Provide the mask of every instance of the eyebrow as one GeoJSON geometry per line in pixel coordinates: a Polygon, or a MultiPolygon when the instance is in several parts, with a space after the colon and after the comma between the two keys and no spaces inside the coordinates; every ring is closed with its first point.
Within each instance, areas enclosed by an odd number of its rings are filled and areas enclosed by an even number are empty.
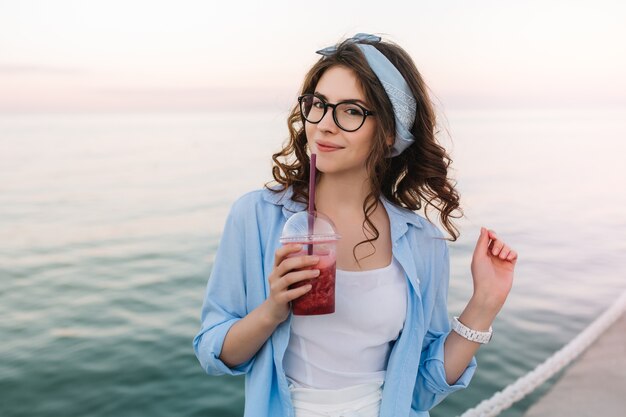
{"type": "MultiPolygon", "coordinates": [[[[346,99],[344,100],[340,100],[337,102],[344,102],[359,103],[363,105],[363,106],[367,108],[370,106],[362,100],[358,99],[346,99]]],[[[319,96],[325,100],[328,101],[328,98],[323,94],[317,91],[315,91],[314,94],[319,96]]]]}

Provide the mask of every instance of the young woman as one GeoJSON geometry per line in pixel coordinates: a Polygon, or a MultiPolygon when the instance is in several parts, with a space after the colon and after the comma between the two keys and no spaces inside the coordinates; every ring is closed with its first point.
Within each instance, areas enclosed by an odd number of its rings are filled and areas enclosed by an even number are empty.
{"type": "Polygon", "coordinates": [[[322,56],[306,75],[300,96],[289,117],[290,140],[282,150],[273,156],[275,185],[243,195],[232,206],[215,259],[202,310],[202,328],[194,340],[195,353],[208,374],[246,375],[245,417],[377,416],[384,417],[423,416],[451,392],[467,387],[476,367],[474,352],[491,338],[491,325],[511,289],[517,254],[492,231],[482,228],[472,259],[473,294],[459,318],[448,319],[449,254],[443,234],[429,220],[413,212],[423,207],[437,211],[443,227],[455,241],[459,234],[451,219],[460,216],[459,196],[448,176],[449,156],[435,139],[435,115],[425,85],[410,56],[398,46],[370,34],[358,34],[336,45],[317,52],[322,56]],[[315,209],[331,218],[341,236],[337,247],[336,313],[317,316],[294,316],[290,310],[290,302],[308,292],[311,286],[291,287],[294,283],[315,278],[320,271],[310,268],[320,260],[313,256],[290,256],[301,249],[293,244],[281,246],[279,240],[284,223],[293,213],[307,210],[310,153],[317,154],[315,209]]]}

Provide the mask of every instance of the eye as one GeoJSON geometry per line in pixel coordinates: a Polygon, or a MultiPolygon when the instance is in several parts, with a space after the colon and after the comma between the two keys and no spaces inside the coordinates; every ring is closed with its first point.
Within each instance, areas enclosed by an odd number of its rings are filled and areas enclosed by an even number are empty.
{"type": "Polygon", "coordinates": [[[319,98],[314,96],[312,106],[318,109],[323,109],[324,107],[324,102],[319,98]]]}
{"type": "Polygon", "coordinates": [[[363,112],[359,107],[355,106],[350,106],[346,108],[345,111],[349,116],[363,116],[363,112]]]}

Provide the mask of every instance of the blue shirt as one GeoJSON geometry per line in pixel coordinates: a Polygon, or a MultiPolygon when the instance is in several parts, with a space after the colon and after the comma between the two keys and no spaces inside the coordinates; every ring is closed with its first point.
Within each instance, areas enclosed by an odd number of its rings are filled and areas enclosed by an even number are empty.
{"type": "MultiPolygon", "coordinates": [[[[273,334],[252,359],[234,368],[229,368],[219,358],[225,337],[231,326],[265,301],[270,292],[268,278],[273,269],[275,252],[280,246],[279,238],[285,222],[293,213],[305,210],[306,205],[290,200],[293,189],[289,188],[278,195],[266,189],[249,192],[235,201],[228,216],[208,283],[201,315],[201,329],[193,341],[194,350],[203,369],[210,375],[246,375],[245,392],[245,417],[293,417],[294,413],[287,381],[283,366],[283,357],[289,341],[291,316],[277,327],[273,334]]],[[[428,411],[452,392],[467,387],[476,369],[476,361],[474,357],[454,386],[446,383],[444,365],[444,343],[450,330],[447,308],[447,296],[449,280],[449,255],[446,241],[439,229],[423,217],[407,209],[402,208],[381,197],[389,218],[392,244],[392,254],[403,267],[408,284],[407,315],[403,330],[393,346],[389,357],[380,412],[380,417],[429,416],[428,411]]]]}

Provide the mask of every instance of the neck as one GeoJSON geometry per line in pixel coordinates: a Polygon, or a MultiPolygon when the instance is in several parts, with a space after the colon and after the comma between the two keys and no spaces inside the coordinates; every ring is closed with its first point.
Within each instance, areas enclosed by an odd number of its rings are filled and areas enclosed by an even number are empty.
{"type": "Polygon", "coordinates": [[[316,209],[326,214],[337,213],[362,212],[363,204],[367,196],[370,192],[370,186],[368,177],[365,171],[362,175],[321,174],[320,178],[316,186],[316,209]]]}

